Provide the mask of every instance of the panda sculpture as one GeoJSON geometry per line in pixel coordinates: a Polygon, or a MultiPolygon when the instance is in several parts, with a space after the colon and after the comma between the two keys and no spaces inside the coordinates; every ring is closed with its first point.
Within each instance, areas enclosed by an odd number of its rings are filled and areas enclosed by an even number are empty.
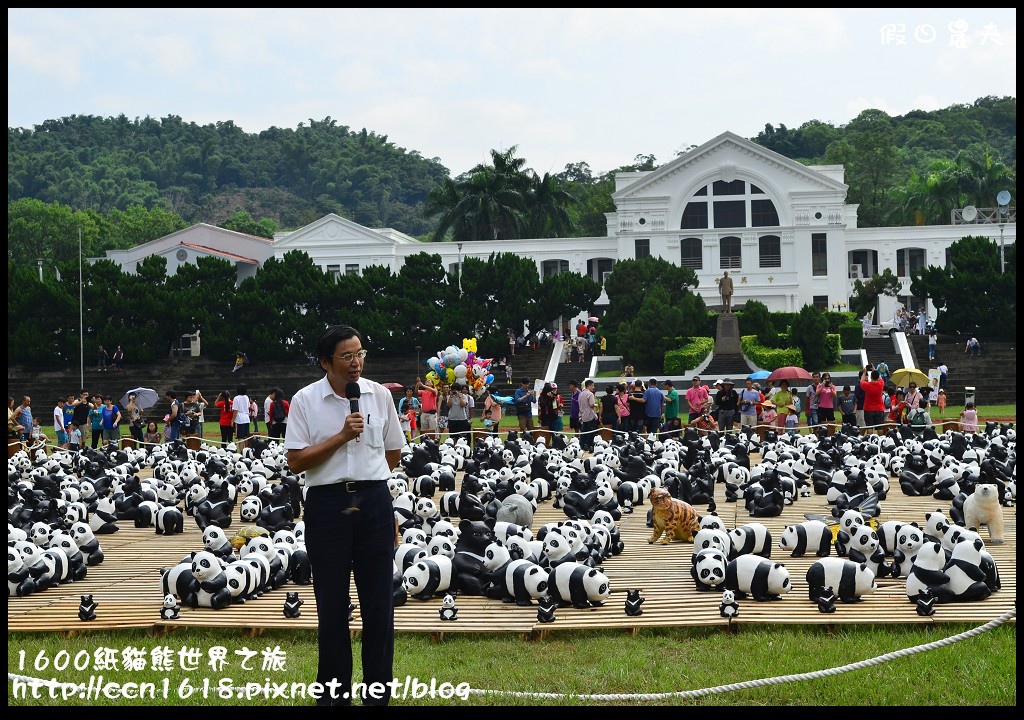
{"type": "Polygon", "coordinates": [[[85,559],[86,564],[91,567],[102,563],[104,559],[104,553],[99,542],[92,529],[87,522],[81,521],[74,523],[71,527],[70,533],[85,559]]]}
{"type": "Polygon", "coordinates": [[[155,522],[155,530],[156,534],[180,534],[184,532],[184,516],[181,510],[176,507],[169,507],[165,506],[160,508],[156,513],[155,522]]]}
{"type": "Polygon", "coordinates": [[[928,588],[921,588],[915,600],[916,604],[916,611],[919,616],[928,617],[935,615],[935,603],[936,599],[934,594],[928,588]]]}
{"type": "Polygon", "coordinates": [[[865,563],[878,579],[889,576],[891,569],[885,561],[885,554],[880,545],[877,534],[868,524],[855,526],[852,528],[847,551],[848,560],[858,563],[865,563]]]}
{"type": "Polygon", "coordinates": [[[831,554],[832,542],[832,535],[831,530],[827,524],[820,520],[808,520],[797,524],[787,526],[780,537],[779,542],[780,549],[790,552],[790,557],[802,557],[810,552],[819,557],[826,557],[831,554]]]}
{"type": "Polygon", "coordinates": [[[160,611],[160,618],[163,620],[173,620],[178,619],[180,612],[180,607],[175,596],[170,594],[165,596],[160,611]]]}
{"type": "Polygon", "coordinates": [[[758,555],[746,553],[730,560],[726,568],[724,585],[726,589],[734,591],[737,598],[742,599],[748,596],[759,602],[781,599],[782,595],[789,592],[792,588],[789,572],[782,563],[773,562],[769,559],[758,555]]]}
{"type": "Polygon", "coordinates": [[[769,559],[771,555],[772,539],[769,529],[763,523],[749,523],[733,529],[729,533],[731,548],[729,556],[730,560],[742,555],[750,554],[769,559]]]}
{"type": "Polygon", "coordinates": [[[893,552],[893,560],[890,575],[895,578],[906,578],[910,573],[919,551],[925,542],[924,531],[915,523],[900,525],[895,541],[895,548],[893,552]]]}
{"type": "Polygon", "coordinates": [[[403,586],[410,597],[420,600],[428,600],[437,594],[446,592],[451,588],[454,575],[453,560],[443,555],[438,555],[417,561],[403,572],[403,586]]]}
{"type": "Polygon", "coordinates": [[[717,548],[713,547],[695,552],[691,559],[691,566],[690,573],[695,583],[695,588],[699,591],[708,591],[721,585],[725,580],[727,567],[729,562],[725,553],[717,548]]]}
{"type": "Polygon", "coordinates": [[[907,577],[905,586],[907,598],[910,603],[915,603],[921,590],[928,590],[945,584],[949,579],[944,571],[948,558],[947,553],[939,542],[926,542],[921,546],[911,569],[907,577]]]}
{"type": "Polygon", "coordinates": [[[37,591],[37,585],[30,572],[29,566],[25,564],[24,558],[17,549],[9,545],[8,552],[8,581],[9,597],[16,596],[21,597],[29,595],[37,591]]]}
{"type": "Polygon", "coordinates": [[[538,611],[537,616],[538,622],[546,624],[555,621],[556,610],[559,605],[559,601],[551,596],[542,596],[538,601],[538,611]]]}
{"type": "Polygon", "coordinates": [[[875,574],[863,563],[859,564],[849,559],[838,557],[828,557],[820,559],[811,565],[806,574],[806,580],[809,587],[809,600],[817,604],[822,588],[832,588],[842,603],[854,603],[862,600],[862,596],[873,592],[878,589],[875,574]]]}
{"type": "Polygon", "coordinates": [[[439,609],[439,616],[441,621],[457,621],[458,609],[456,604],[455,597],[450,593],[448,593],[443,596],[441,607],[439,609]]]}
{"type": "Polygon", "coordinates": [[[235,550],[223,529],[215,525],[210,525],[203,532],[203,544],[205,549],[220,558],[229,562],[235,559],[235,550]]]}
{"type": "Polygon", "coordinates": [[[573,562],[564,562],[550,570],[548,578],[548,590],[561,607],[570,606],[580,609],[603,605],[611,594],[609,578],[601,571],[581,563],[573,562]]]}
{"type": "Polygon", "coordinates": [[[736,595],[734,591],[728,589],[723,591],[721,604],[719,606],[719,610],[721,617],[731,619],[739,616],[739,606],[736,600],[736,595]]]}
{"type": "Polygon", "coordinates": [[[956,544],[949,559],[943,569],[947,579],[942,585],[928,587],[930,591],[936,595],[936,603],[967,602],[984,600],[991,595],[992,591],[986,582],[986,575],[982,565],[984,544],[982,540],[978,539],[971,541],[963,541],[956,544]]]}
{"type": "Polygon", "coordinates": [[[192,559],[192,575],[196,583],[195,590],[191,597],[193,608],[206,607],[216,610],[222,609],[230,605],[232,600],[231,592],[227,586],[228,579],[220,560],[214,555],[207,551],[198,551],[192,559]]]}

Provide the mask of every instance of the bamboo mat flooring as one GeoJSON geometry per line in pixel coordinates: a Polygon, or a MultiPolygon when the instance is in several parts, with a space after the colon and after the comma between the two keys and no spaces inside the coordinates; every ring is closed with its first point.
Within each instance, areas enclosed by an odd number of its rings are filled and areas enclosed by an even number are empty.
{"type": "MultiPolygon", "coordinates": [[[[905,579],[879,579],[879,589],[853,605],[836,602],[836,613],[824,614],[809,599],[805,574],[816,557],[791,558],[778,548],[778,539],[786,526],[803,521],[805,513],[831,515],[824,496],[800,497],[777,518],[750,518],[741,503],[725,503],[723,484],[716,484],[717,511],[729,528],[757,521],[767,526],[773,537],[772,560],[783,563],[791,575],[792,590],[777,601],[741,600],[739,615],[730,621],[720,616],[721,591],[698,591],[689,573],[693,544],[674,542],[668,545],[648,545],[651,530],[646,526],[647,502],[618,522],[625,551],[605,561],[602,569],[609,579],[613,594],[604,605],[587,609],[557,608],[554,623],[539,623],[536,605],[523,607],[481,597],[460,595],[457,599],[458,620],[444,622],[439,618],[440,597],[422,601],[411,598],[395,610],[396,631],[440,636],[454,632],[513,633],[536,638],[561,630],[618,629],[633,633],[644,627],[711,626],[736,629],[744,624],[888,624],[985,623],[1015,608],[1016,593],[1016,508],[1003,508],[1006,543],[991,545],[985,528],[980,532],[998,568],[1003,587],[984,601],[938,605],[932,617],[920,617],[905,595],[905,579]],[[640,589],[645,599],[640,616],[630,617],[623,612],[626,589],[640,589]]],[[[8,632],[62,631],[73,634],[104,629],[142,628],[157,632],[184,626],[234,629],[247,634],[258,634],[265,629],[303,629],[315,632],[317,618],[312,586],[287,584],[256,599],[220,610],[182,608],[178,620],[162,621],[160,569],[173,566],[192,550],[202,550],[201,534],[193,519],[187,516],[183,535],[156,535],[152,529],[136,529],[126,520],[114,535],[98,536],[106,558],[101,564],[89,568],[86,578],[23,597],[8,598],[8,632]],[[286,618],[282,612],[286,591],[297,591],[304,602],[298,618],[286,618]],[[77,614],[82,594],[91,594],[98,604],[95,621],[80,621],[77,614]]],[[[924,525],[924,513],[940,509],[949,517],[949,502],[903,496],[895,479],[886,500],[882,502],[879,521],[900,520],[924,525]]],[[[537,511],[534,527],[567,518],[547,500],[537,511]]],[[[354,633],[361,629],[358,607],[351,627],[354,633]]],[[[228,536],[241,524],[236,515],[228,536]]]]}

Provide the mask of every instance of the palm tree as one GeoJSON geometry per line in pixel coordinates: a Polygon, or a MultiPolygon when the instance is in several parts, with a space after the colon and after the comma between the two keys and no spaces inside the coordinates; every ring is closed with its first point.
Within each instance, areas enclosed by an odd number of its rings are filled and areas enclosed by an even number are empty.
{"type": "Polygon", "coordinates": [[[564,188],[560,180],[546,172],[543,177],[532,175],[528,211],[527,230],[532,238],[569,236],[575,225],[574,219],[567,208],[576,201],[572,194],[564,188]]]}

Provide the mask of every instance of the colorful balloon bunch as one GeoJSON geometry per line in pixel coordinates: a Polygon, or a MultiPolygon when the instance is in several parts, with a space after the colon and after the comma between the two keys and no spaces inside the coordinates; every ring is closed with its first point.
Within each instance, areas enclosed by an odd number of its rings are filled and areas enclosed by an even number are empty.
{"type": "Polygon", "coordinates": [[[476,357],[476,338],[463,338],[461,349],[452,344],[426,360],[429,371],[424,379],[432,385],[450,385],[456,382],[462,383],[480,397],[495,378],[488,369],[493,359],[476,357]]]}

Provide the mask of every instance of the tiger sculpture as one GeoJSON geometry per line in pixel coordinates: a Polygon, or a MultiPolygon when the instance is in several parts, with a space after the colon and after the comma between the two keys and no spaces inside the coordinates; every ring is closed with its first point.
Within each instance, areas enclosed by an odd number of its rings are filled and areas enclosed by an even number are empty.
{"type": "Polygon", "coordinates": [[[667,544],[674,540],[681,540],[685,542],[693,542],[693,534],[700,529],[697,513],[692,506],[681,500],[672,497],[669,491],[664,488],[655,488],[650,491],[649,497],[652,507],[652,522],[654,531],[648,542],[652,544],[661,539],[661,544],[667,544]]]}

